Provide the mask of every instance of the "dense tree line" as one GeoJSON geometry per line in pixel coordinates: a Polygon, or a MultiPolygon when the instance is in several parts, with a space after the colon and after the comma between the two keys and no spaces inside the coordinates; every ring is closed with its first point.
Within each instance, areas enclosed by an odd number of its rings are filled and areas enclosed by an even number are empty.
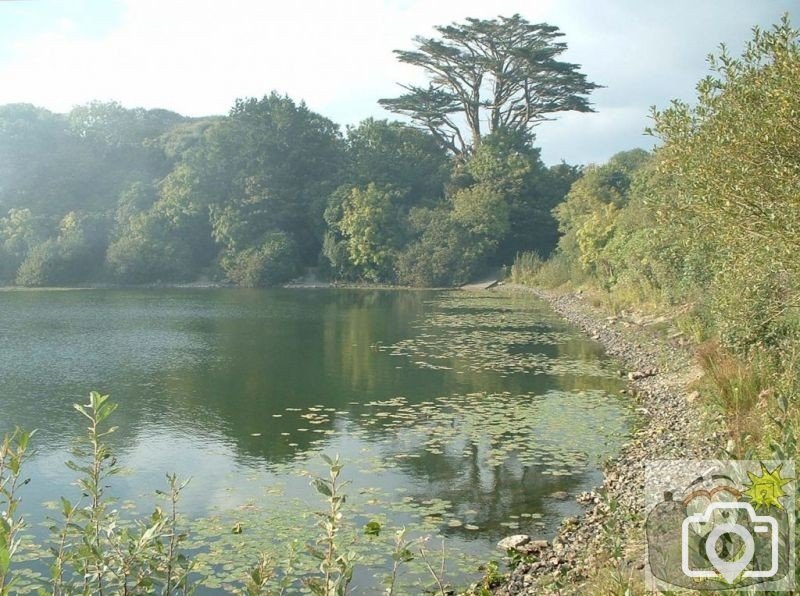
{"type": "Polygon", "coordinates": [[[678,102],[654,114],[652,132],[663,142],[652,154],[639,150],[618,153],[604,165],[588,167],[554,211],[562,234],[549,269],[565,277],[593,279],[604,288],[636,297],[678,302],[694,300],[697,315],[714,328],[726,345],[741,350],[778,341],[796,328],[800,267],[800,167],[797,116],[800,111],[800,45],[797,32],[786,20],[770,31],[758,31],[740,58],[723,53],[711,60],[712,74],[699,83],[696,106],[678,102]]]}
{"type": "Polygon", "coordinates": [[[707,343],[699,357],[713,381],[741,454],[751,456],[758,447],[775,458],[796,456],[798,422],[796,400],[800,384],[800,165],[800,86],[800,33],[785,19],[769,31],[757,30],[740,58],[724,53],[711,59],[711,74],[698,84],[695,105],[677,102],[653,114],[653,132],[662,143],[652,154],[638,150],[617,154],[606,164],[587,168],[555,211],[562,234],[552,258],[545,262],[531,255],[520,258],[512,269],[518,280],[540,284],[585,283],[602,289],[616,308],[678,309],[680,329],[694,340],[707,343]]]}
{"type": "Polygon", "coordinates": [[[0,106],[0,283],[38,286],[109,282],[133,284],[209,279],[257,287],[285,282],[311,266],[332,279],[426,285],[460,284],[487,268],[511,262],[518,251],[533,250],[547,255],[559,237],[552,211],[581,173],[576,166],[545,167],[534,144],[533,126],[556,111],[590,109],[585,96],[595,87],[572,65],[555,60],[565,47],[555,26],[530,24],[518,16],[439,28],[442,38],[419,40],[420,52],[398,52],[400,59],[423,67],[437,95],[449,98],[446,105],[431,106],[425,96],[386,102],[395,111],[414,114],[411,124],[369,119],[346,129],[288,97],[273,93],[264,97],[239,100],[225,117],[189,118],[164,110],[127,109],[116,103],[93,102],[61,115],[26,104],[0,106]],[[462,90],[445,84],[469,71],[495,77],[494,94],[482,100],[481,89],[473,87],[477,103],[457,101],[462,90]],[[455,148],[451,139],[461,120],[468,130],[456,134],[467,141],[455,148]],[[475,125],[485,112],[493,123],[485,132],[475,125]],[[444,60],[455,69],[451,75],[434,65],[444,60]]]}

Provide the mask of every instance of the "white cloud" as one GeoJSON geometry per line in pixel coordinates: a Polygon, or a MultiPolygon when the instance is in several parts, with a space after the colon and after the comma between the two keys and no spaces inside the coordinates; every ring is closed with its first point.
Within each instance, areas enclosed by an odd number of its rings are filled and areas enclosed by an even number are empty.
{"type": "MultiPolygon", "coordinates": [[[[91,99],[115,98],[127,105],[162,106],[193,115],[225,112],[236,97],[261,95],[273,89],[304,99],[318,110],[337,102],[375,102],[381,94],[394,93],[394,83],[415,75],[393,59],[392,49],[409,46],[412,35],[430,32],[430,26],[474,15],[494,16],[495,9],[487,11],[483,3],[472,0],[457,4],[424,2],[382,3],[372,1],[336,2],[313,0],[301,3],[189,1],[128,0],[121,25],[100,39],[82,39],[74,27],[49,31],[16,44],[14,60],[0,68],[0,78],[15,82],[0,89],[0,103],[31,101],[62,111],[91,99]]],[[[514,11],[523,8],[526,2],[511,2],[514,11]]]]}
{"type": "Polygon", "coordinates": [[[260,96],[274,89],[306,102],[316,110],[344,125],[369,116],[388,116],[376,105],[377,99],[397,93],[396,81],[413,81],[420,74],[393,59],[392,49],[411,47],[414,34],[432,34],[432,27],[471,16],[485,18],[519,12],[532,21],[546,21],[560,26],[570,47],[564,58],[582,64],[590,79],[607,86],[593,97],[599,114],[569,115],[542,126],[538,135],[547,161],[581,161],[603,159],[633,142],[648,145],[640,136],[650,104],[664,105],[671,97],[691,98],[693,84],[705,73],[704,56],[723,40],[738,42],[749,37],[749,26],[757,21],[774,21],[782,10],[790,9],[790,0],[766,4],[736,1],[646,3],[630,0],[611,2],[588,1],[470,0],[431,2],[427,0],[306,0],[301,2],[178,0],[124,0],[120,21],[103,35],[85,36],[81,33],[93,17],[91,1],[86,3],[86,23],[72,13],[49,30],[14,43],[11,58],[0,64],[0,103],[31,102],[60,112],[93,99],[115,99],[127,106],[164,107],[192,116],[227,112],[236,97],[260,96]]]}

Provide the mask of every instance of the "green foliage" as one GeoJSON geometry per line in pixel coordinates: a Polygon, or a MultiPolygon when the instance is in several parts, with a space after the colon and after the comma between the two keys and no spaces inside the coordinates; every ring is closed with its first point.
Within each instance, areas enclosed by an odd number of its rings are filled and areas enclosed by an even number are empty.
{"type": "MultiPolygon", "coordinates": [[[[259,248],[266,233],[279,230],[290,236],[305,262],[314,262],[321,246],[324,226],[322,217],[327,197],[338,184],[345,161],[343,144],[335,124],[287,98],[273,94],[263,99],[238,100],[228,117],[192,121],[165,110],[127,109],[118,104],[95,102],[77,107],[64,117],[26,105],[0,106],[0,206],[7,215],[0,220],[0,281],[36,285],[61,285],[103,280],[106,272],[113,280],[131,284],[191,280],[211,267],[221,252],[228,254],[259,248]],[[95,242],[89,233],[62,238],[57,224],[72,212],[81,219],[107,222],[101,242],[95,242]]],[[[410,156],[421,133],[400,133],[400,137],[416,136],[408,142],[410,156]]],[[[425,153],[417,161],[426,161],[425,153]]]]}
{"type": "MultiPolygon", "coordinates": [[[[558,237],[551,210],[579,171],[566,165],[546,169],[517,107],[518,84],[505,77],[506,112],[480,107],[497,119],[472,150],[454,159],[436,132],[396,122],[368,119],[341,135],[336,124],[287,97],[276,94],[238,100],[226,117],[189,119],[165,110],[128,109],[117,103],[92,102],[61,115],[21,103],[0,108],[0,283],[42,286],[114,282],[126,284],[173,283],[209,277],[252,286],[272,285],[292,277],[296,268],[320,265],[320,272],[337,279],[375,282],[450,285],[510,262],[518,251],[532,250],[549,255],[558,237]],[[277,232],[286,236],[286,246],[280,249],[264,239],[277,232]],[[421,213],[437,216],[438,221],[421,222],[421,213]]],[[[563,50],[555,27],[530,25],[518,16],[494,21],[476,21],[440,30],[455,43],[468,43],[469,34],[492,46],[492,35],[503,42],[495,50],[508,58],[510,35],[547,46],[536,56],[515,56],[515,68],[522,74],[536,62],[540,100],[544,102],[553,85],[562,85],[563,94],[552,105],[535,104],[540,116],[557,108],[582,109],[588,106],[571,85],[593,88],[572,66],[554,60],[563,50]]]]}
{"type": "Polygon", "coordinates": [[[319,494],[323,496],[328,506],[327,510],[318,514],[320,518],[318,524],[321,534],[315,545],[309,545],[309,553],[320,561],[319,566],[321,577],[308,578],[306,585],[316,596],[343,596],[348,593],[348,587],[352,579],[356,555],[340,543],[339,536],[343,515],[343,507],[347,497],[342,493],[342,489],[346,484],[339,479],[343,466],[340,462],[338,456],[334,459],[324,455],[322,456],[329,468],[329,477],[311,476],[311,484],[319,494]]]}
{"type": "Polygon", "coordinates": [[[215,239],[227,250],[241,251],[258,245],[266,233],[279,229],[291,236],[297,245],[302,259],[307,264],[315,262],[322,243],[324,228],[323,214],[328,196],[338,186],[344,159],[344,145],[335,123],[286,97],[273,93],[261,99],[238,100],[228,117],[209,129],[200,147],[194,152],[191,160],[198,177],[198,192],[212,208],[212,232],[215,239]]]}
{"type": "Polygon", "coordinates": [[[391,111],[409,116],[419,127],[431,131],[442,146],[456,154],[465,154],[478,147],[484,134],[504,129],[526,133],[553,113],[564,111],[592,111],[586,97],[599,86],[588,81],[576,65],[556,60],[568,47],[557,39],[563,36],[558,28],[544,23],[532,24],[518,15],[490,20],[470,18],[464,23],[436,27],[439,38],[415,37],[417,48],[411,51],[394,51],[400,61],[421,68],[430,79],[430,86],[402,85],[407,92],[397,98],[383,99],[378,102],[391,111]],[[459,125],[463,119],[465,127],[459,125]]]}
{"type": "MultiPolygon", "coordinates": [[[[344,245],[347,262],[357,270],[362,278],[372,281],[385,281],[393,279],[393,264],[396,252],[402,244],[404,231],[400,217],[401,210],[399,204],[405,194],[390,187],[379,187],[372,183],[364,188],[341,188],[332,198],[332,204],[325,213],[332,231],[338,235],[344,245]]],[[[331,263],[337,258],[334,246],[331,251],[331,263]]]]}
{"type": "Polygon", "coordinates": [[[509,228],[509,213],[508,206],[502,195],[492,185],[485,183],[479,183],[467,188],[458,190],[451,196],[451,200],[453,208],[450,216],[454,223],[462,228],[469,237],[469,256],[475,260],[479,259],[493,251],[507,232],[509,228]]]}
{"type": "Polygon", "coordinates": [[[604,166],[592,166],[583,171],[583,176],[572,185],[564,202],[555,207],[555,213],[562,236],[559,242],[560,251],[580,262],[585,271],[596,274],[605,284],[614,283],[616,272],[611,261],[607,257],[606,246],[610,243],[617,230],[617,220],[621,211],[631,201],[631,190],[635,174],[643,168],[649,157],[646,151],[637,150],[615,154],[604,166]]]}
{"type": "Polygon", "coordinates": [[[411,550],[413,543],[406,538],[406,528],[401,528],[395,533],[394,542],[394,550],[392,554],[392,571],[390,576],[385,579],[386,586],[386,596],[394,596],[397,585],[398,574],[401,566],[405,563],[411,562],[415,558],[411,550]]]}
{"type": "Polygon", "coordinates": [[[23,286],[52,286],[73,284],[86,282],[94,276],[102,264],[100,259],[105,249],[107,230],[107,224],[104,218],[96,216],[81,216],[71,211],[60,221],[58,237],[46,240],[28,252],[26,257],[17,270],[16,283],[23,286]]]}
{"type": "Polygon", "coordinates": [[[497,245],[491,260],[496,264],[510,263],[518,252],[534,251],[546,256],[555,248],[558,238],[557,224],[552,213],[553,208],[563,199],[572,184],[580,175],[580,169],[563,164],[547,169],[541,161],[539,150],[532,146],[532,138],[520,131],[498,130],[485,137],[481,144],[463,166],[464,181],[473,184],[483,184],[489,186],[502,196],[508,213],[509,227],[496,237],[497,245]]]}
{"type": "Polygon", "coordinates": [[[193,276],[192,257],[189,246],[178,237],[173,237],[168,221],[158,214],[149,211],[132,217],[125,229],[110,245],[106,254],[106,264],[110,273],[114,279],[127,283],[147,283],[188,280],[193,276]]]}
{"type": "Polygon", "coordinates": [[[224,255],[222,259],[222,266],[230,280],[241,286],[248,287],[267,287],[286,282],[297,276],[299,272],[299,259],[297,249],[292,239],[286,234],[282,232],[273,232],[265,235],[261,244],[255,247],[248,248],[240,252],[224,255]]]}
{"type": "Polygon", "coordinates": [[[347,129],[348,183],[362,187],[372,184],[379,186],[390,186],[403,191],[404,206],[425,204],[439,199],[450,170],[450,160],[445,150],[440,147],[432,135],[402,123],[370,119],[347,129]]]}
{"type": "Polygon", "coordinates": [[[795,154],[800,135],[794,123],[800,106],[796,86],[800,65],[798,35],[786,18],[769,32],[755,29],[753,38],[740,58],[733,58],[725,51],[711,60],[711,75],[699,83],[697,106],[693,108],[677,102],[665,111],[655,113],[655,130],[666,142],[659,154],[659,170],[669,172],[674,191],[665,200],[660,222],[674,228],[679,217],[695,224],[690,233],[701,236],[703,256],[712,265],[710,306],[716,317],[723,342],[740,351],[755,343],[775,343],[788,332],[787,309],[798,303],[798,232],[800,225],[796,199],[800,190],[800,168],[795,154]]]}
{"type": "Polygon", "coordinates": [[[544,262],[538,254],[533,252],[526,252],[518,254],[511,266],[510,273],[510,278],[513,283],[525,285],[534,285],[544,262]]]}
{"type": "Polygon", "coordinates": [[[414,286],[443,287],[466,283],[477,270],[480,264],[473,259],[468,231],[454,221],[449,211],[443,208],[436,209],[417,209],[411,212],[409,222],[413,230],[419,234],[419,238],[411,244],[400,254],[396,265],[398,278],[401,283],[414,286]]]}
{"type": "Polygon", "coordinates": [[[270,558],[262,554],[257,564],[251,571],[245,582],[244,594],[248,596],[260,596],[270,594],[268,587],[275,574],[273,563],[270,558]]]}
{"type": "MultiPolygon", "coordinates": [[[[558,238],[552,211],[580,170],[567,165],[546,169],[527,129],[545,114],[564,109],[588,110],[584,95],[594,88],[573,66],[555,60],[563,50],[556,27],[533,25],[518,16],[440,28],[440,33],[455,46],[476,43],[513,65],[513,71],[521,76],[536,69],[536,91],[524,102],[520,83],[507,73],[498,83],[505,106],[481,105],[477,110],[491,116],[491,125],[469,151],[454,159],[436,126],[431,131],[396,122],[368,119],[340,134],[337,124],[280,94],[238,100],[227,116],[191,120],[165,110],[128,109],[115,102],[90,102],[62,115],[21,103],[0,108],[0,283],[43,286],[114,282],[126,284],[172,283],[210,277],[250,286],[273,285],[292,277],[297,267],[320,266],[320,272],[337,279],[376,282],[451,285],[510,262],[517,252],[534,250],[547,256],[558,238]],[[287,237],[283,249],[264,239],[277,232],[287,237]],[[512,48],[512,37],[526,44],[512,48]],[[425,213],[439,220],[422,222],[425,213]],[[539,115],[523,123],[530,111],[539,115]]],[[[478,60],[486,76],[499,74],[495,64],[478,60]]],[[[436,41],[426,40],[427,48],[435,51],[436,41]]]]}
{"type": "Polygon", "coordinates": [[[770,435],[774,452],[787,453],[785,446],[792,443],[798,419],[781,415],[782,404],[798,391],[796,358],[800,341],[800,289],[799,242],[800,216],[797,199],[800,194],[800,129],[795,125],[800,108],[797,82],[800,77],[800,34],[785,18],[769,31],[754,29],[753,38],[739,58],[731,57],[723,47],[721,54],[710,59],[711,74],[698,84],[695,104],[676,102],[663,111],[655,111],[653,132],[663,141],[650,158],[640,150],[616,155],[605,165],[588,168],[555,211],[562,234],[556,256],[543,265],[531,257],[521,257],[512,270],[516,279],[542,284],[543,271],[560,261],[574,267],[578,264],[593,283],[609,291],[611,303],[681,305],[680,329],[695,339],[713,338],[712,349],[703,348],[700,354],[714,403],[725,416],[739,456],[765,452],[770,435]]]}
{"type": "Polygon", "coordinates": [[[57,243],[53,240],[49,240],[34,248],[23,262],[17,272],[16,283],[23,286],[45,286],[55,281],[58,276],[61,264],[61,253],[57,243]]]}
{"type": "Polygon", "coordinates": [[[157,492],[168,500],[168,512],[157,506],[151,516],[133,523],[121,519],[107,492],[110,479],[121,472],[106,440],[117,429],[108,426],[108,419],[117,408],[107,395],[91,392],[88,405],[75,404],[75,408],[88,423],[85,441],[76,451],[76,460],[67,461],[67,466],[78,474],[77,484],[83,496],[77,502],[61,497],[62,524],[50,527],[54,540],[48,585],[53,594],[97,594],[108,593],[131,594],[157,593],[166,594],[192,594],[189,578],[191,564],[179,549],[184,537],[177,528],[177,505],[180,493],[187,483],[179,483],[175,475],[168,475],[169,492],[157,492]]]}
{"type": "Polygon", "coordinates": [[[24,520],[16,513],[21,500],[17,491],[29,481],[22,476],[23,463],[27,458],[27,451],[30,440],[35,432],[26,432],[17,428],[11,435],[6,435],[0,443],[0,595],[4,596],[11,593],[14,581],[9,578],[12,560],[20,545],[20,533],[25,527],[24,520]]]}

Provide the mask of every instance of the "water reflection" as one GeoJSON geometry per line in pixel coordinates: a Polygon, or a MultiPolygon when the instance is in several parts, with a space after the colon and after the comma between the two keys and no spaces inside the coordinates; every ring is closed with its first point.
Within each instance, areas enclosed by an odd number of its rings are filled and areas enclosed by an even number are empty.
{"type": "Polygon", "coordinates": [[[121,430],[111,439],[122,463],[136,472],[115,482],[117,495],[147,505],[150,494],[171,470],[195,478],[186,493],[185,510],[196,517],[264,499],[265,485],[285,487],[274,507],[307,493],[306,481],[296,476],[319,452],[342,453],[357,492],[369,490],[374,499],[353,499],[353,507],[402,520],[425,520],[459,547],[468,543],[489,552],[500,535],[521,531],[545,536],[575,505],[552,498],[554,491],[578,492],[597,482],[599,461],[615,451],[629,423],[626,406],[616,396],[621,385],[598,345],[564,324],[542,304],[529,297],[454,292],[343,290],[100,290],[68,292],[0,292],[0,433],[16,425],[40,429],[26,502],[43,502],[68,491],[70,476],[62,465],[83,425],[69,407],[92,389],[108,392],[120,403],[115,422],[121,430]]]}

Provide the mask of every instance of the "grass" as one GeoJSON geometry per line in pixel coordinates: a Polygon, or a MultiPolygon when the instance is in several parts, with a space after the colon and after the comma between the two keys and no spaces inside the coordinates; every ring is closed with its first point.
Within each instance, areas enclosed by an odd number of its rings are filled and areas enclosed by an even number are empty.
{"type": "MultiPolygon", "coordinates": [[[[703,377],[686,390],[698,389],[701,396],[699,406],[724,418],[728,434],[727,444],[723,446],[731,458],[741,459],[784,460],[797,458],[800,415],[797,400],[800,395],[800,311],[789,313],[797,316],[794,326],[786,325],[783,334],[752,346],[744,353],[735,353],[721,344],[716,335],[721,314],[709,311],[704,295],[681,296],[685,304],[677,307],[657,289],[637,283],[618,283],[610,290],[584,273],[570,278],[570,272],[576,267],[558,252],[550,261],[543,261],[534,255],[520,255],[512,269],[512,278],[519,283],[567,291],[580,288],[589,304],[601,311],[617,315],[623,311],[635,311],[650,319],[655,316],[666,315],[665,324],[647,326],[657,335],[668,336],[677,332],[693,344],[696,360],[703,372],[703,377]]],[[[622,595],[643,593],[642,574],[629,568],[631,553],[622,556],[618,537],[614,537],[612,530],[621,528],[612,522],[607,526],[602,555],[581,593],[622,595]]]]}
{"type": "Polygon", "coordinates": [[[545,261],[536,253],[532,252],[519,253],[510,269],[510,276],[512,282],[524,285],[533,285],[551,289],[561,287],[567,284],[575,285],[580,283],[587,277],[581,268],[561,253],[556,253],[549,259],[545,261]]]}
{"type": "Polygon", "coordinates": [[[707,341],[696,348],[696,357],[705,375],[702,381],[703,394],[709,397],[709,405],[725,416],[728,430],[734,446],[732,453],[739,457],[743,457],[747,448],[762,443],[765,423],[766,402],[774,392],[770,387],[769,375],[758,362],[745,362],[729,353],[717,341],[707,341]]]}

